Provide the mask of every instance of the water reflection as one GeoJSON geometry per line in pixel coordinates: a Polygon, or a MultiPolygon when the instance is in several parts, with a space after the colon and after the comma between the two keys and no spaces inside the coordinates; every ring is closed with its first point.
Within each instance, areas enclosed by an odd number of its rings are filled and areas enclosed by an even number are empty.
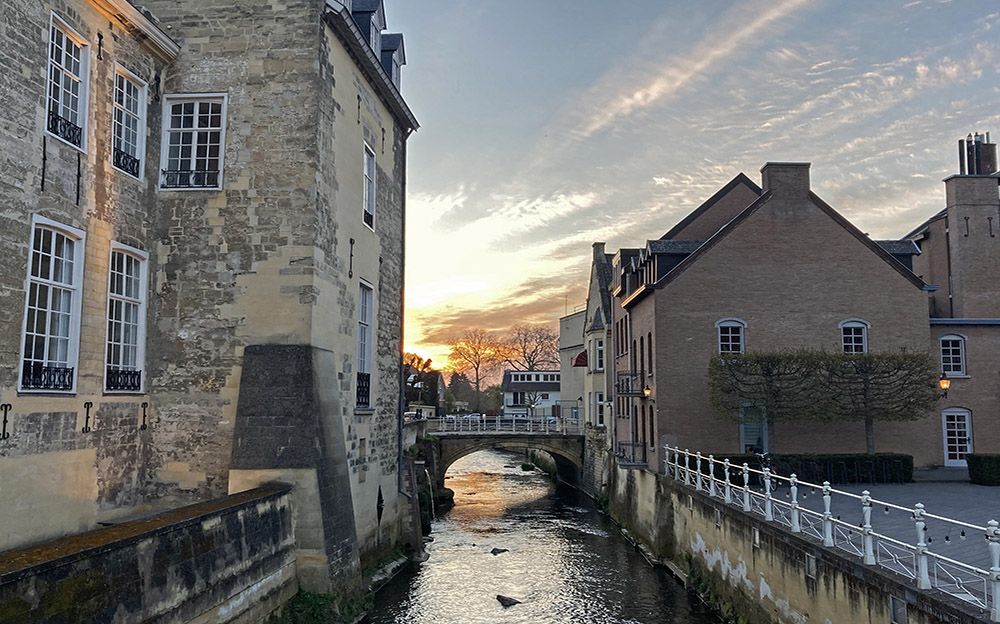
{"type": "Polygon", "coordinates": [[[430,559],[415,573],[398,577],[378,594],[371,622],[444,624],[569,622],[578,623],[716,623],[715,619],[693,607],[683,589],[664,572],[650,568],[605,518],[596,512],[590,500],[570,488],[556,487],[543,475],[522,472],[518,455],[484,450],[453,464],[445,484],[455,491],[455,507],[434,524],[434,542],[428,545],[430,559]],[[499,593],[523,602],[506,610],[495,600],[499,593]],[[496,547],[509,551],[495,556],[490,551],[496,547]]]}

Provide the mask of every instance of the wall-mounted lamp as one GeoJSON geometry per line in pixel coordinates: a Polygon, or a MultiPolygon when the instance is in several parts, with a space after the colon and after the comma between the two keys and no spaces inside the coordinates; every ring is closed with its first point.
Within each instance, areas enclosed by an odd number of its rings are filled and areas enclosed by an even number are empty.
{"type": "Polygon", "coordinates": [[[947,398],[949,389],[951,385],[951,381],[944,372],[943,372],[938,381],[938,385],[942,392],[941,398],[947,398]]]}
{"type": "Polygon", "coordinates": [[[651,388],[647,385],[646,385],[643,391],[645,398],[650,398],[652,394],[652,392],[651,388]]]}

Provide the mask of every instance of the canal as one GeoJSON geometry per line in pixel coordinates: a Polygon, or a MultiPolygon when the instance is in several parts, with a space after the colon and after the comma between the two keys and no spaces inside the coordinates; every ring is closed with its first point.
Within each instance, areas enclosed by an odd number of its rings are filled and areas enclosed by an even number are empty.
{"type": "Polygon", "coordinates": [[[586,496],[569,487],[556,485],[542,473],[522,471],[519,454],[483,450],[456,462],[448,472],[446,485],[455,492],[455,506],[434,523],[428,561],[416,571],[399,575],[379,592],[369,622],[381,624],[561,623],[714,624],[718,622],[667,573],[651,567],[586,496]],[[495,598],[499,593],[523,602],[505,609],[495,598]],[[490,553],[494,549],[508,550],[496,555],[490,553]]]}

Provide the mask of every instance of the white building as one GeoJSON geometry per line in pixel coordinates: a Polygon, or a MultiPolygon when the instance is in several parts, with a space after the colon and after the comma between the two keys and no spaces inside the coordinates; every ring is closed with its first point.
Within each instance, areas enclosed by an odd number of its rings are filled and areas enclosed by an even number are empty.
{"type": "Polygon", "coordinates": [[[502,382],[503,400],[502,412],[504,416],[560,416],[560,370],[539,370],[537,371],[505,371],[502,382]]]}

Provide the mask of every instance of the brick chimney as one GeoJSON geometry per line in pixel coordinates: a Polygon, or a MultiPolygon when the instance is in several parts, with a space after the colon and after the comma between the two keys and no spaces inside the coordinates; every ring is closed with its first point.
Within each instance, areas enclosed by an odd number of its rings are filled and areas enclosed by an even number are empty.
{"type": "Polygon", "coordinates": [[[809,173],[811,164],[807,162],[768,162],[761,168],[762,182],[762,188],[764,192],[770,191],[775,199],[803,199],[807,197],[810,191],[810,180],[809,173]]]}
{"type": "Polygon", "coordinates": [[[997,269],[1000,265],[1000,199],[999,178],[992,175],[955,175],[945,179],[947,221],[950,262],[950,275],[952,304],[951,315],[957,318],[995,318],[1000,315],[1000,284],[997,280],[997,269]]]}

